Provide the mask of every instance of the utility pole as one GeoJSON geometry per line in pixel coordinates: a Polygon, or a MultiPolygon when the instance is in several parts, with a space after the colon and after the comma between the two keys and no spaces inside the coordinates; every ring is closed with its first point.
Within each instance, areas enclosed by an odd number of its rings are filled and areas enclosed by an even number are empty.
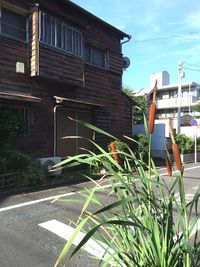
{"type": "Polygon", "coordinates": [[[182,82],[182,78],[186,77],[185,76],[184,70],[183,67],[183,62],[181,59],[178,64],[178,100],[177,98],[178,102],[177,104],[178,108],[178,112],[177,125],[177,133],[180,133],[180,126],[181,110],[181,92],[182,82]]]}

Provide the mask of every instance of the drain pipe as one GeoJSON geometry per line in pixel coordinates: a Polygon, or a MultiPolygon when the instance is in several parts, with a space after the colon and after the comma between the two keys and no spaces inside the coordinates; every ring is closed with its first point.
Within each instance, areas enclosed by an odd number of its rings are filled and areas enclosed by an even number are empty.
{"type": "Polygon", "coordinates": [[[124,41],[120,44],[122,45],[130,41],[132,37],[131,35],[126,35],[125,37],[128,39],[124,41]]]}
{"type": "MultiPolygon", "coordinates": [[[[57,109],[60,107],[62,107],[62,105],[58,104],[54,106],[54,157],[58,156],[57,155],[57,109]]],[[[59,103],[61,102],[57,102],[57,98],[56,101],[56,103],[59,103]]]]}

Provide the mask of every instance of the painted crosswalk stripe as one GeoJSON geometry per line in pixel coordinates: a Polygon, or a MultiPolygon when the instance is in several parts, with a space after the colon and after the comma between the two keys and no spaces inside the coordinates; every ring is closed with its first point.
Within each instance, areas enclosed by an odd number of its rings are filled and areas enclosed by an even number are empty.
{"type": "Polygon", "coordinates": [[[200,219],[198,219],[196,224],[193,229],[190,235],[190,237],[191,237],[197,233],[195,232],[199,232],[200,230],[200,219]]]}
{"type": "MultiPolygon", "coordinates": [[[[185,194],[185,198],[187,203],[191,201],[192,201],[193,197],[194,199],[194,194],[185,194]]],[[[181,202],[180,195],[179,193],[176,193],[175,196],[176,201],[180,203],[181,202]]]]}
{"type": "MultiPolygon", "coordinates": [[[[53,233],[67,241],[68,240],[69,240],[73,233],[75,229],[75,228],[58,221],[54,219],[43,223],[39,224],[39,226],[53,233]]],[[[107,245],[99,241],[97,241],[93,239],[89,239],[89,240],[84,247],[85,251],[99,259],[105,258],[103,259],[105,259],[110,256],[113,252],[107,245]],[[105,254],[106,250],[108,252],[105,254]]],[[[81,232],[79,232],[74,240],[73,244],[76,246],[80,243],[80,241],[84,238],[85,234],[81,232]]]]}
{"type": "MultiPolygon", "coordinates": [[[[59,221],[54,219],[43,223],[39,224],[39,226],[53,233],[67,241],[69,240],[73,233],[75,229],[75,228],[72,227],[59,221]]],[[[91,240],[90,238],[84,247],[83,247],[85,251],[94,256],[98,259],[100,260],[104,259],[105,261],[109,256],[114,254],[114,251],[105,244],[99,241],[95,240],[91,238],[91,240]]],[[[73,242],[73,245],[77,246],[83,238],[84,238],[85,234],[81,232],[79,232],[73,242]]],[[[190,238],[194,235],[199,231],[200,231],[200,219],[198,219],[196,224],[190,234],[190,238]]],[[[178,238],[176,237],[178,236],[174,237],[174,241],[178,238]]],[[[121,266],[125,266],[121,262],[121,266]]],[[[179,236],[182,234],[180,233],[177,235],[179,236]]]]}

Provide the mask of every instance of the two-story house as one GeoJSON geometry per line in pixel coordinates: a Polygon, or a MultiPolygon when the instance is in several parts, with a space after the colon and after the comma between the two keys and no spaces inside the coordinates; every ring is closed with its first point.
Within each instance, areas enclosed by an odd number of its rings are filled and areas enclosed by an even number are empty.
{"type": "Polygon", "coordinates": [[[129,35],[114,27],[70,1],[58,0],[29,0],[0,0],[0,110],[9,109],[19,113],[26,126],[26,131],[18,145],[22,151],[34,157],[66,156],[75,154],[80,152],[80,147],[92,149],[87,139],[95,138],[96,142],[105,146],[110,141],[103,135],[94,133],[70,118],[89,122],[107,131],[120,138],[125,134],[131,136],[132,120],[132,107],[133,103],[122,91],[123,58],[122,51],[122,44],[130,39],[129,35]],[[81,136],[86,138],[73,138],[62,139],[66,136],[81,136]]]}

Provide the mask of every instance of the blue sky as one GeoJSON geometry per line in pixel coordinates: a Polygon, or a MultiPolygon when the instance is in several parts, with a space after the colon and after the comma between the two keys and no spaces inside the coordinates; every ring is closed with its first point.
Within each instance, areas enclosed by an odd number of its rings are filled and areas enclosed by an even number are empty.
{"type": "Polygon", "coordinates": [[[132,35],[131,41],[123,45],[123,54],[131,59],[131,66],[124,72],[123,79],[123,84],[136,91],[149,87],[149,77],[151,73],[161,72],[165,70],[169,72],[170,76],[170,84],[177,83],[178,71],[178,64],[179,60],[183,60],[185,69],[185,77],[183,81],[194,81],[200,83],[200,0],[123,0],[73,0],[73,2],[79,5],[97,16],[128,34],[132,35]]]}

